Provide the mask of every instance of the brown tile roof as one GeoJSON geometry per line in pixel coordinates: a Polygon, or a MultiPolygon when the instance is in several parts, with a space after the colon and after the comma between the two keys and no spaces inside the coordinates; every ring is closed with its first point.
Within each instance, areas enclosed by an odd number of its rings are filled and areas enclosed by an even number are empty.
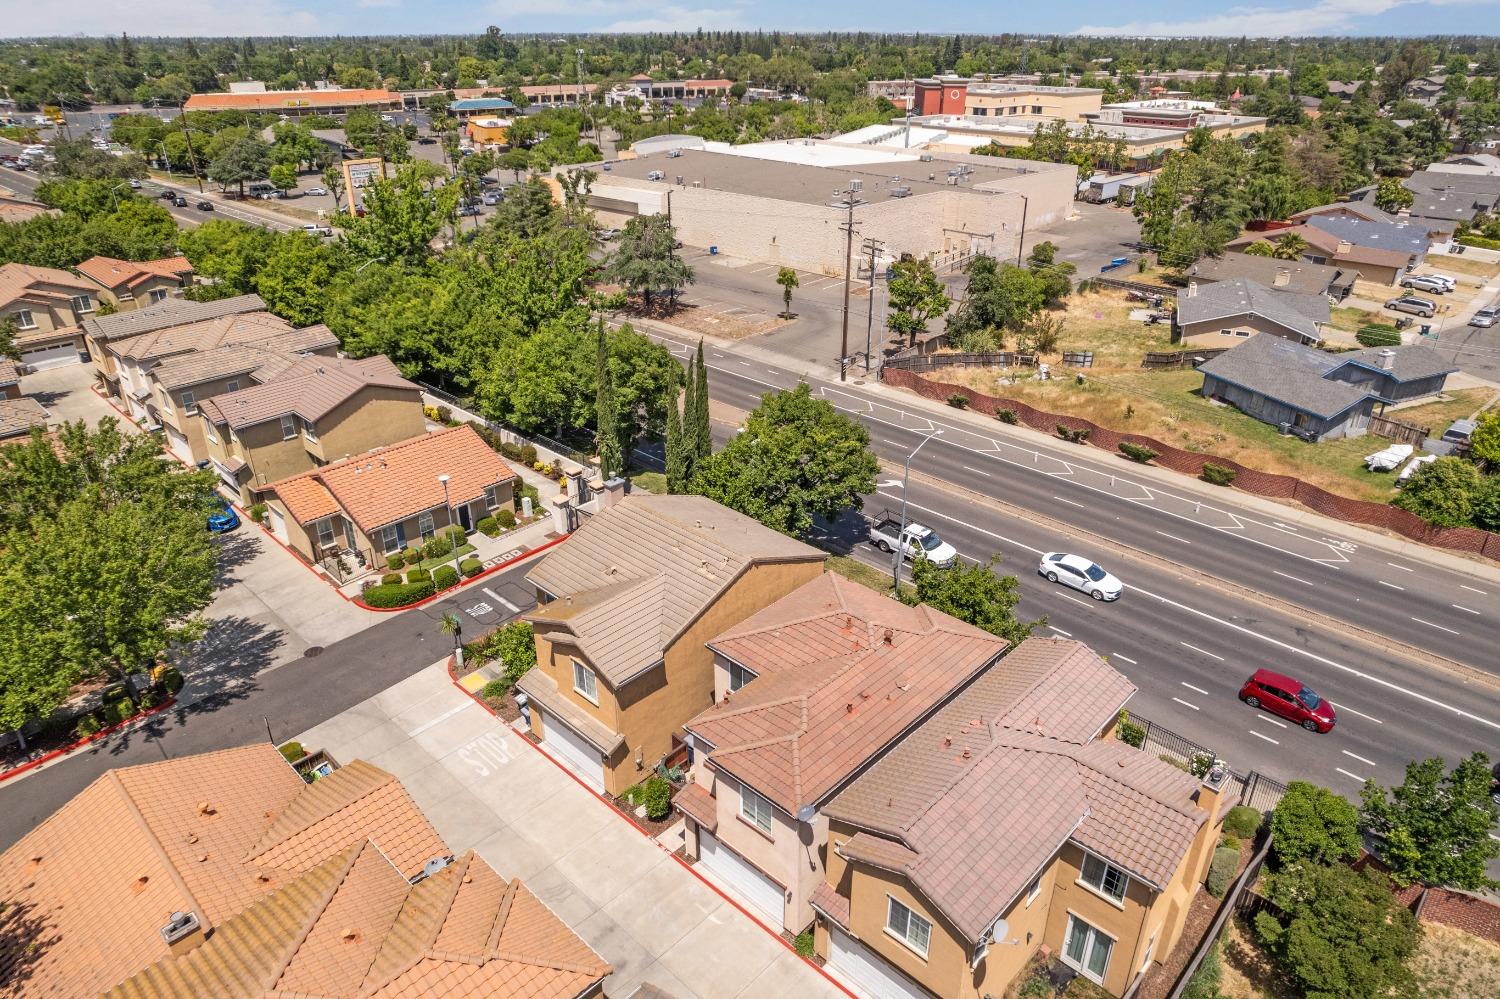
{"type": "Polygon", "coordinates": [[[268,312],[253,312],[215,317],[128,337],[109,341],[107,349],[119,357],[140,361],[209,350],[224,344],[261,342],[293,330],[290,323],[268,312]]]}
{"type": "Polygon", "coordinates": [[[383,526],[444,505],[445,497],[438,475],[449,475],[447,498],[455,507],[483,497],[485,488],[517,478],[515,473],[467,424],[427,434],[386,447],[376,449],[263,487],[277,494],[300,525],[328,515],[329,503],[342,510],[367,534],[383,526]]]}
{"type": "Polygon", "coordinates": [[[351,88],[332,90],[303,90],[238,93],[227,92],[192,94],[184,104],[185,110],[272,110],[328,108],[361,105],[400,104],[401,94],[384,89],[351,88]]]}
{"type": "Polygon", "coordinates": [[[706,829],[711,833],[715,832],[718,824],[717,809],[715,799],[703,786],[696,783],[690,783],[674,796],[672,801],[673,807],[694,820],[697,825],[706,829]]]}
{"type": "Polygon", "coordinates": [[[259,383],[270,381],[282,374],[301,359],[296,355],[335,348],[339,345],[336,336],[322,324],[298,329],[288,329],[252,343],[226,343],[208,349],[163,360],[151,372],[153,378],[166,389],[175,389],[243,374],[254,378],[259,383]]]}
{"type": "Polygon", "coordinates": [[[1338,263],[1366,263],[1378,266],[1404,268],[1410,260],[1410,254],[1397,251],[1352,245],[1340,251],[1341,240],[1337,236],[1311,225],[1302,224],[1294,226],[1260,233],[1251,233],[1231,241],[1227,247],[1231,249],[1238,249],[1257,241],[1273,242],[1288,234],[1300,235],[1311,246],[1338,263]]]}
{"type": "Polygon", "coordinates": [[[22,376],[17,362],[7,358],[0,358],[0,386],[19,383],[22,376]]]}
{"type": "MultiPolygon", "coordinates": [[[[365,763],[352,764],[311,785],[305,784],[270,744],[257,745],[109,771],[0,856],[0,896],[10,905],[5,918],[29,920],[29,936],[0,938],[0,982],[24,982],[21,993],[97,995],[169,954],[159,931],[174,911],[195,912],[211,940],[235,940],[229,926],[261,902],[342,852],[371,838],[402,878],[417,874],[427,860],[448,850],[395,778],[365,763]],[[271,829],[279,830],[270,848],[264,844],[271,829]]],[[[282,921],[256,915],[235,923],[261,943],[282,921]]]]}
{"type": "Polygon", "coordinates": [[[294,414],[309,422],[315,422],[369,386],[411,390],[415,398],[421,391],[414,383],[407,381],[383,354],[361,359],[309,357],[286,369],[270,382],[215,396],[199,407],[213,422],[240,429],[278,419],[285,415],[294,414]]]}
{"type": "Polygon", "coordinates": [[[49,417],[47,411],[37,400],[24,396],[16,399],[0,399],[0,439],[18,437],[29,434],[33,427],[46,427],[49,417]]]}
{"type": "Polygon", "coordinates": [[[1009,645],[1006,641],[926,606],[911,607],[827,571],[709,643],[711,648],[756,673],[758,678],[688,722],[687,728],[714,748],[706,757],[712,766],[726,770],[789,813],[820,800],[971,679],[995,662],[1009,645]]]}
{"type": "Polygon", "coordinates": [[[226,315],[265,311],[265,304],[258,294],[250,294],[202,302],[183,299],[169,298],[145,308],[103,316],[96,316],[84,321],[83,328],[86,334],[97,339],[110,341],[226,315]]]}
{"type": "Polygon", "coordinates": [[[822,560],[821,552],[703,497],[636,495],[596,514],[529,572],[527,578],[557,599],[536,609],[527,619],[569,632],[595,667],[616,687],[657,663],[671,644],[742,573],[755,563],[822,560]]]}
{"type": "Polygon", "coordinates": [[[66,301],[70,293],[51,292],[40,286],[47,285],[57,285],[73,291],[92,293],[96,290],[92,284],[67,271],[54,268],[11,263],[0,265],[0,305],[6,305],[24,298],[59,300],[66,301]]]}
{"type": "Polygon", "coordinates": [[[972,943],[1068,839],[1105,857],[1150,884],[1161,887],[1169,880],[1207,815],[1194,802],[1198,782],[1170,765],[1112,740],[1090,741],[1135,689],[1080,642],[1035,638],[1025,641],[859,777],[822,809],[831,818],[850,823],[863,830],[841,848],[847,855],[906,875],[972,943]]]}
{"type": "Polygon", "coordinates": [[[850,916],[850,900],[840,894],[827,881],[819,881],[810,898],[810,904],[830,918],[841,927],[848,928],[850,916]]]}
{"type": "Polygon", "coordinates": [[[527,695],[531,701],[541,706],[546,712],[559,718],[569,727],[597,749],[604,756],[609,756],[623,744],[625,737],[590,715],[561,693],[555,681],[543,670],[533,670],[524,673],[517,682],[517,688],[527,695]]]}
{"type": "Polygon", "coordinates": [[[19,223],[42,214],[60,214],[55,210],[35,202],[5,194],[0,194],[0,222],[11,223],[19,223]]]}
{"type": "Polygon", "coordinates": [[[181,256],[145,261],[130,261],[96,255],[76,265],[76,269],[84,276],[93,280],[105,288],[116,289],[125,286],[131,288],[152,277],[164,277],[184,279],[193,273],[193,267],[186,257],[181,256]]]}

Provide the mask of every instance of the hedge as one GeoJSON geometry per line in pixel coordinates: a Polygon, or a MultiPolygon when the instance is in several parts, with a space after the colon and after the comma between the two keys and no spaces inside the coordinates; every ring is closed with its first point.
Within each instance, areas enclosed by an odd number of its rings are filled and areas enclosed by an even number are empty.
{"type": "Polygon", "coordinates": [[[1458,239],[1458,242],[1463,245],[1495,250],[1500,250],[1500,239],[1492,239],[1484,236],[1466,235],[1458,239]]]}
{"type": "Polygon", "coordinates": [[[382,575],[381,583],[386,585],[403,583],[403,577],[400,572],[394,571],[382,575]]]}
{"type": "Polygon", "coordinates": [[[1232,484],[1237,475],[1237,470],[1205,461],[1200,476],[1203,480],[1215,485],[1228,486],[1232,484]]]}
{"type": "Polygon", "coordinates": [[[307,755],[306,751],[301,743],[294,740],[285,743],[278,747],[281,754],[289,763],[293,763],[301,759],[307,755]]]}
{"type": "Polygon", "coordinates": [[[1220,847],[1215,851],[1206,881],[1207,890],[1214,898],[1222,898],[1238,871],[1240,850],[1227,847],[1220,847]]]}
{"type": "Polygon", "coordinates": [[[432,575],[429,570],[418,568],[408,571],[406,578],[408,584],[417,584],[431,581],[432,575]]]}
{"type": "Polygon", "coordinates": [[[1249,839],[1253,837],[1261,824],[1261,814],[1254,808],[1241,805],[1231,809],[1227,815],[1223,826],[1226,832],[1230,833],[1242,839],[1249,839]]]}
{"type": "Polygon", "coordinates": [[[1367,347],[1399,346],[1402,342],[1399,330],[1392,326],[1381,324],[1369,324],[1360,328],[1355,335],[1358,342],[1367,347]]]}
{"type": "Polygon", "coordinates": [[[537,451],[533,445],[527,444],[521,446],[519,454],[519,461],[528,466],[534,466],[538,460],[537,451]]]}
{"type": "Polygon", "coordinates": [[[507,530],[516,527],[516,516],[512,510],[502,508],[496,512],[494,519],[498,522],[501,527],[507,530]]]}
{"type": "Polygon", "coordinates": [[[492,516],[486,516],[478,521],[475,528],[481,533],[488,537],[493,538],[497,536],[499,532],[499,525],[496,517],[492,516]]]}
{"type": "Polygon", "coordinates": [[[457,584],[459,580],[459,573],[452,565],[444,564],[434,570],[432,576],[435,587],[441,591],[457,584]]]}
{"type": "Polygon", "coordinates": [[[1120,452],[1129,459],[1141,463],[1147,463],[1159,456],[1159,452],[1151,448],[1126,441],[1122,441],[1117,445],[1120,452]]]}
{"type": "Polygon", "coordinates": [[[431,579],[419,582],[387,585],[383,584],[372,587],[364,591],[361,598],[365,604],[374,608],[390,608],[406,606],[433,595],[435,590],[431,579]]]}
{"type": "Polygon", "coordinates": [[[424,548],[424,558],[430,559],[447,557],[452,551],[452,543],[445,538],[437,537],[427,543],[424,548]]]}
{"type": "Polygon", "coordinates": [[[399,551],[391,554],[387,558],[387,565],[390,570],[395,571],[399,571],[405,564],[405,558],[403,553],[399,551]]]}
{"type": "Polygon", "coordinates": [[[473,558],[467,558],[462,561],[460,566],[463,576],[467,578],[479,574],[483,569],[483,564],[479,559],[473,558]]]}
{"type": "Polygon", "coordinates": [[[1014,410],[1008,409],[1000,409],[995,413],[996,417],[999,421],[1008,425],[1017,425],[1019,422],[1018,414],[1014,410]]]}

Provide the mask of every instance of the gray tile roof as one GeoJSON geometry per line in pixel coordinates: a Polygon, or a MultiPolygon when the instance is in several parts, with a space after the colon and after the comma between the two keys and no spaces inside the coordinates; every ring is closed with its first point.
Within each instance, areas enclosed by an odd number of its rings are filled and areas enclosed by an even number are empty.
{"type": "Polygon", "coordinates": [[[1247,278],[1233,278],[1190,287],[1188,293],[1178,295],[1178,323],[1188,325],[1250,314],[1258,315],[1315,342],[1322,339],[1318,324],[1329,322],[1330,309],[1327,297],[1320,294],[1303,294],[1277,290],[1247,278]]]}
{"type": "Polygon", "coordinates": [[[1307,225],[1329,233],[1356,246],[1374,249],[1391,250],[1410,255],[1426,254],[1430,244],[1428,228],[1417,221],[1407,220],[1396,223],[1386,223],[1329,215],[1315,215],[1307,219],[1307,225]]]}
{"type": "Polygon", "coordinates": [[[296,355],[337,347],[337,338],[327,327],[320,325],[281,332],[254,343],[227,344],[211,349],[166,360],[152,370],[152,375],[164,388],[175,389],[240,374],[251,375],[261,382],[267,382],[299,360],[296,355]]]}
{"type": "Polygon", "coordinates": [[[1420,344],[1396,348],[1373,347],[1338,355],[1341,364],[1358,364],[1364,367],[1382,370],[1395,381],[1406,382],[1424,379],[1456,372],[1459,368],[1434,349],[1420,344]],[[1392,351],[1391,365],[1390,369],[1382,369],[1381,354],[1388,349],[1392,351]]]}
{"type": "Polygon", "coordinates": [[[201,403],[200,410],[216,424],[227,424],[236,430],[294,414],[309,422],[315,422],[365,387],[378,386],[419,390],[415,384],[407,381],[383,354],[358,360],[312,356],[301,359],[267,383],[216,396],[201,403]]]}
{"type": "Polygon", "coordinates": [[[84,332],[90,336],[105,340],[111,340],[228,315],[261,311],[265,309],[265,302],[257,295],[251,294],[204,302],[170,298],[146,308],[89,319],[82,324],[84,332]]]}
{"type": "Polygon", "coordinates": [[[558,599],[538,607],[527,619],[568,631],[601,674],[617,687],[660,661],[669,645],[748,568],[758,562],[815,561],[823,559],[822,552],[703,497],[634,495],[593,516],[527,574],[527,579],[558,599]]]}
{"type": "Polygon", "coordinates": [[[0,399],[0,438],[12,438],[28,434],[33,427],[45,428],[48,418],[47,410],[35,399],[23,396],[15,399],[0,399]]]}
{"type": "Polygon", "coordinates": [[[1289,216],[1288,219],[1302,221],[1317,215],[1335,215],[1346,212],[1373,222],[1396,223],[1396,217],[1379,209],[1372,203],[1350,201],[1315,206],[1289,216]]]}
{"type": "Polygon", "coordinates": [[[1364,388],[1328,378],[1328,374],[1345,362],[1340,357],[1279,338],[1260,336],[1250,339],[1202,364],[1199,371],[1248,390],[1259,393],[1294,408],[1326,419],[1335,417],[1368,397],[1370,393],[1364,388]]]}
{"type": "Polygon", "coordinates": [[[1242,278],[1257,282],[1273,290],[1310,295],[1325,295],[1330,288],[1353,282],[1353,275],[1331,266],[1315,264],[1305,260],[1289,261],[1243,253],[1227,252],[1218,258],[1207,257],[1200,260],[1187,271],[1187,276],[1206,283],[1242,278]],[[1286,285],[1276,286],[1276,280],[1284,273],[1286,285]]]}

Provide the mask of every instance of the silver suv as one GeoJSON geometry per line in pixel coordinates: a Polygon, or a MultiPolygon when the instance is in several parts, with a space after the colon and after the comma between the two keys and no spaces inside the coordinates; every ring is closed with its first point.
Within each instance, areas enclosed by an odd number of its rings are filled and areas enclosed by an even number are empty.
{"type": "Polygon", "coordinates": [[[1432,300],[1409,296],[1405,296],[1385,302],[1384,307],[1389,310],[1404,312],[1430,319],[1435,313],[1436,305],[1432,300]]]}

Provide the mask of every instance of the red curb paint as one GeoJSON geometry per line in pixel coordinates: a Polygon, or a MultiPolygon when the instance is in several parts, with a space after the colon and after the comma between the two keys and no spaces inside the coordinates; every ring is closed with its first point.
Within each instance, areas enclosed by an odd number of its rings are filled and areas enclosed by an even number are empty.
{"type": "Polygon", "coordinates": [[[16,777],[54,759],[71,753],[80,748],[100,740],[134,723],[150,717],[175,705],[177,698],[173,697],[157,706],[146,710],[136,715],[103,729],[91,736],[45,754],[25,764],[0,773],[0,783],[16,777]]]}
{"type": "Polygon", "coordinates": [[[390,608],[371,607],[359,597],[344,597],[364,609],[377,613],[394,613],[422,606],[454,594],[468,586],[502,570],[508,569],[566,540],[570,535],[565,534],[525,552],[515,558],[488,568],[473,576],[462,580],[457,584],[414,603],[390,608]]]}
{"type": "Polygon", "coordinates": [[[536,752],[585,791],[600,801],[634,830],[648,840],[705,886],[767,933],[779,944],[801,961],[810,967],[841,992],[852,999],[860,999],[818,964],[796,953],[795,948],[781,937],[780,930],[770,927],[760,918],[724,892],[685,861],[669,851],[632,820],[613,803],[585,783],[575,774],[555,759],[537,744],[532,742],[503,721],[482,698],[464,688],[453,674],[457,658],[451,654],[447,658],[447,669],[452,683],[461,692],[502,723],[505,730],[536,752]]]}

